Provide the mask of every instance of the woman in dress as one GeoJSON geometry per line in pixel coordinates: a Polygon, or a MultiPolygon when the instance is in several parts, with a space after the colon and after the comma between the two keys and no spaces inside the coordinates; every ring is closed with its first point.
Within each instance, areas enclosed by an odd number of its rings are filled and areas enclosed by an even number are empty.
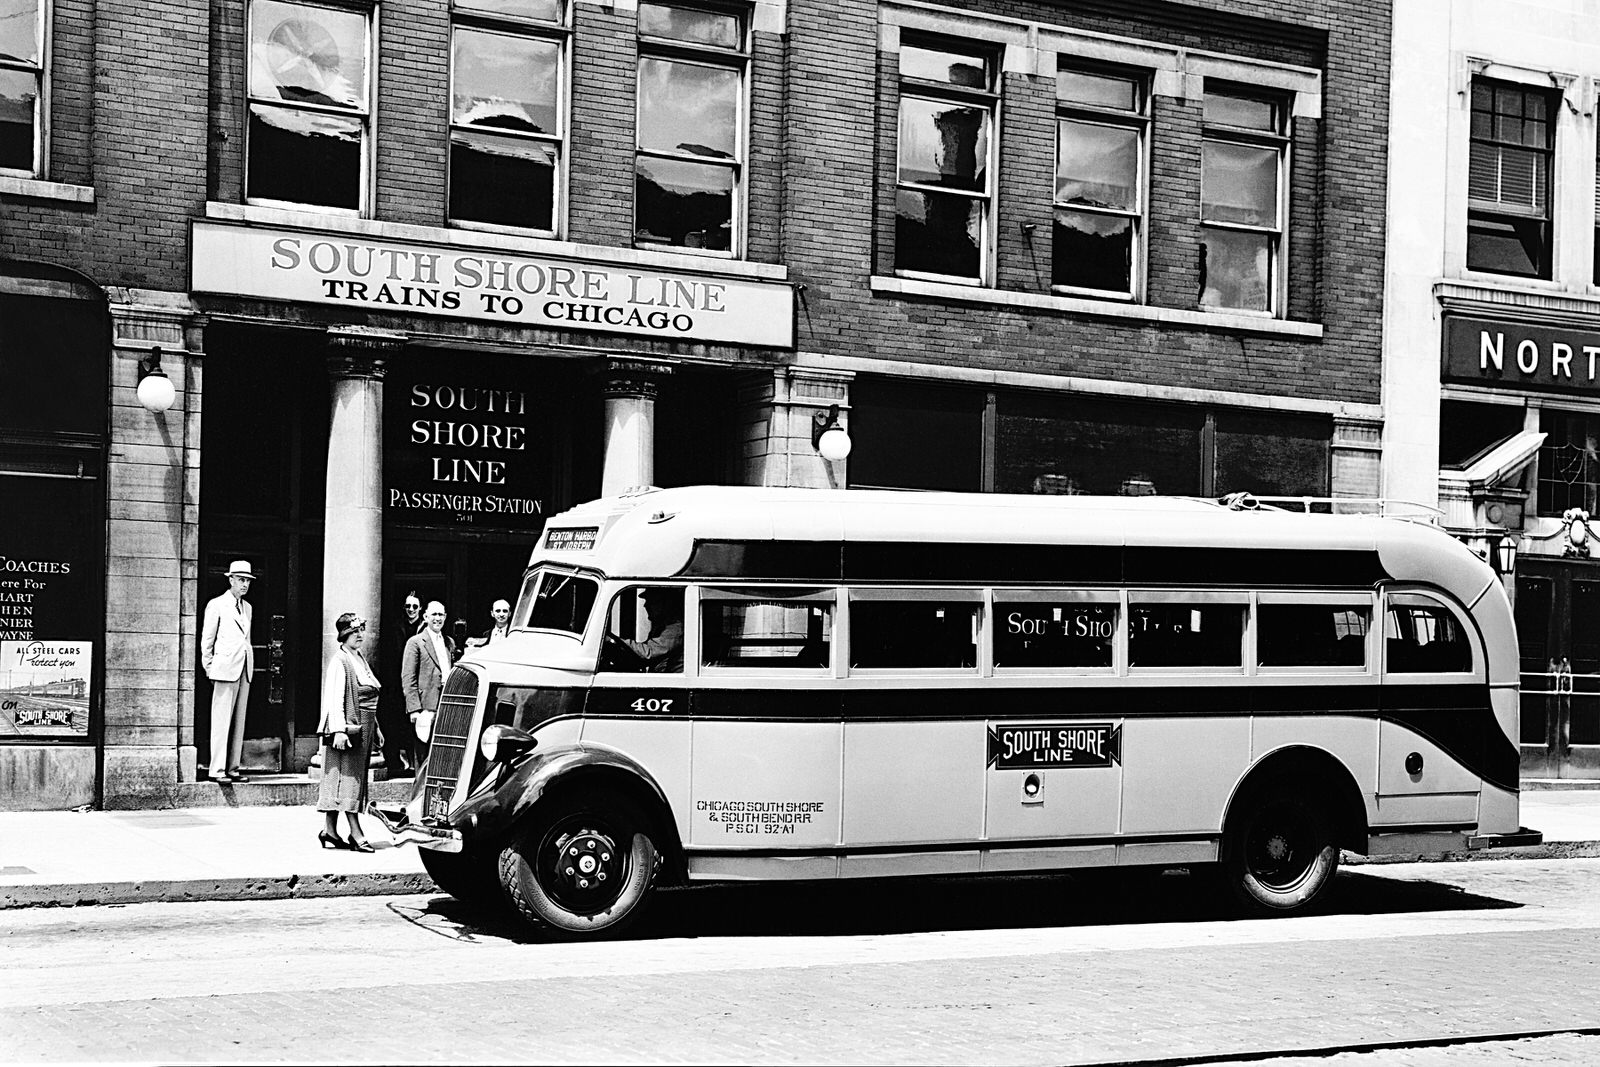
{"type": "Polygon", "coordinates": [[[368,804],[369,759],[374,747],[383,744],[376,722],[380,685],[360,651],[367,621],[348,611],[337,618],[336,627],[339,647],[329,664],[323,691],[321,718],[317,732],[323,738],[322,761],[323,771],[317,806],[326,823],[318,838],[323,847],[368,852],[375,851],[362,832],[358,815],[368,804]],[[337,815],[344,811],[349,828],[349,839],[341,838],[337,831],[337,815]]]}

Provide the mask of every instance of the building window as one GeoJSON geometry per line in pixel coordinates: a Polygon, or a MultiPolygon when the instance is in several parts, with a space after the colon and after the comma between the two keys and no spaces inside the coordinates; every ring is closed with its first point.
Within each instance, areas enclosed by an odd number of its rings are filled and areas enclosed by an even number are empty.
{"type": "Polygon", "coordinates": [[[993,206],[993,131],[998,103],[996,55],[991,51],[944,43],[903,40],[900,52],[900,97],[896,202],[895,269],[900,272],[982,282],[988,275],[988,245],[993,206]]]}
{"type": "Polygon", "coordinates": [[[42,90],[44,75],[44,0],[0,0],[0,171],[32,177],[41,174],[42,138],[42,90]]]}
{"type": "Polygon", "coordinates": [[[249,108],[247,137],[246,200],[318,206],[357,214],[362,210],[367,179],[370,39],[367,14],[352,10],[270,0],[255,0],[250,9],[249,108]]]}
{"type": "Polygon", "coordinates": [[[452,33],[452,63],[449,215],[452,221],[493,224],[530,229],[554,235],[559,227],[565,121],[565,41],[562,0],[456,0],[452,33]]]}
{"type": "Polygon", "coordinates": [[[1147,119],[1145,79],[1130,75],[1061,68],[1057,75],[1058,118],[1053,230],[1052,286],[1059,288],[1131,296],[1137,291],[1144,204],[1143,179],[1147,119]]]}
{"type": "Polygon", "coordinates": [[[1567,508],[1581,508],[1592,513],[1600,512],[1600,417],[1546,408],[1540,412],[1540,430],[1547,436],[1538,453],[1538,515],[1559,517],[1567,508]]]}
{"type": "Polygon", "coordinates": [[[1467,269],[1502,274],[1546,278],[1551,275],[1550,175],[1554,144],[1554,92],[1475,78],[1472,88],[1471,131],[1468,184],[1467,269]]]}
{"type": "Polygon", "coordinates": [[[639,42],[635,228],[636,246],[671,246],[728,253],[737,251],[745,154],[744,99],[749,60],[747,17],[737,10],[641,0],[638,7],[639,42]]]}
{"type": "Polygon", "coordinates": [[[1283,178],[1288,147],[1286,103],[1281,99],[1207,85],[1204,99],[1201,198],[1200,306],[1204,307],[1267,313],[1276,312],[1284,226],[1283,178]]]}

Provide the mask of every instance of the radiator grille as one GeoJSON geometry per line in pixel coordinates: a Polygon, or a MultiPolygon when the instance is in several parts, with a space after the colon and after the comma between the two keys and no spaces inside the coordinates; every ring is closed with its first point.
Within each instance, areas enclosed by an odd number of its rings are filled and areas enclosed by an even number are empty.
{"type": "Polygon", "coordinates": [[[455,667],[447,678],[434,723],[426,766],[426,779],[423,815],[425,820],[443,820],[447,815],[464,762],[479,686],[478,676],[468,668],[455,667]]]}

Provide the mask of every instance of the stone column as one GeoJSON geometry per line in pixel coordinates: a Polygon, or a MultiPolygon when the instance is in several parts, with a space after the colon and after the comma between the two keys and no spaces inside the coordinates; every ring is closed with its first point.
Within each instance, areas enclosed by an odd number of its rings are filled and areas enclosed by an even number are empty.
{"type": "Polygon", "coordinates": [[[838,426],[849,431],[849,386],[855,373],[803,367],[774,369],[763,381],[753,377],[740,391],[741,422],[746,428],[744,443],[745,482],[756,485],[795,487],[838,488],[846,487],[848,459],[832,462],[823,459],[810,440],[816,415],[825,415],[834,404],[840,408],[838,426]]]}
{"type": "Polygon", "coordinates": [[[325,513],[321,658],[325,666],[335,647],[337,616],[351,610],[368,619],[365,649],[376,649],[381,639],[381,601],[383,485],[383,382],[386,359],[399,352],[406,343],[406,335],[353,326],[331,328],[326,338],[331,403],[325,513]]]}
{"type": "Polygon", "coordinates": [[[666,361],[638,358],[613,357],[607,360],[603,392],[605,415],[604,459],[601,488],[601,496],[613,496],[635,487],[652,485],[654,480],[655,402],[661,380],[672,373],[673,364],[666,361]]]}
{"type": "Polygon", "coordinates": [[[106,609],[102,801],[105,808],[172,807],[180,802],[180,787],[195,780],[194,699],[197,636],[201,377],[204,319],[194,314],[186,293],[114,288],[107,290],[112,324],[110,441],[107,460],[106,609]],[[159,347],[161,367],[174,384],[177,399],[168,411],[153,414],[138,402],[139,363],[159,347]]]}

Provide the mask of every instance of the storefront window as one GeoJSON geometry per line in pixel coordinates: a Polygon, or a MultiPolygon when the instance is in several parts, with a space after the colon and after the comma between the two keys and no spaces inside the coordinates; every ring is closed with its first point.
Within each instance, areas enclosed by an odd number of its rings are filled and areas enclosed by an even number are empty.
{"type": "MultiPolygon", "coordinates": [[[[0,417],[0,680],[0,741],[90,741],[97,712],[104,636],[104,533],[106,521],[103,487],[109,323],[99,300],[0,296],[0,417]]],[[[36,278],[36,286],[84,287],[36,278]]]]}
{"type": "Polygon", "coordinates": [[[1217,411],[1215,422],[1216,473],[1212,496],[1245,490],[1259,496],[1290,495],[1326,496],[1330,490],[1330,459],[1331,421],[1325,418],[1225,411],[1217,411]]]}
{"type": "Polygon", "coordinates": [[[852,388],[852,406],[849,431],[855,440],[848,469],[852,487],[883,487],[930,490],[977,491],[983,488],[982,455],[984,393],[973,390],[935,387],[888,381],[858,380],[852,388]]]}
{"type": "Polygon", "coordinates": [[[1198,408],[1131,404],[1021,393],[1001,395],[997,402],[995,489],[999,492],[1116,495],[1194,495],[1201,492],[1201,435],[1205,413],[1198,408]]]}

